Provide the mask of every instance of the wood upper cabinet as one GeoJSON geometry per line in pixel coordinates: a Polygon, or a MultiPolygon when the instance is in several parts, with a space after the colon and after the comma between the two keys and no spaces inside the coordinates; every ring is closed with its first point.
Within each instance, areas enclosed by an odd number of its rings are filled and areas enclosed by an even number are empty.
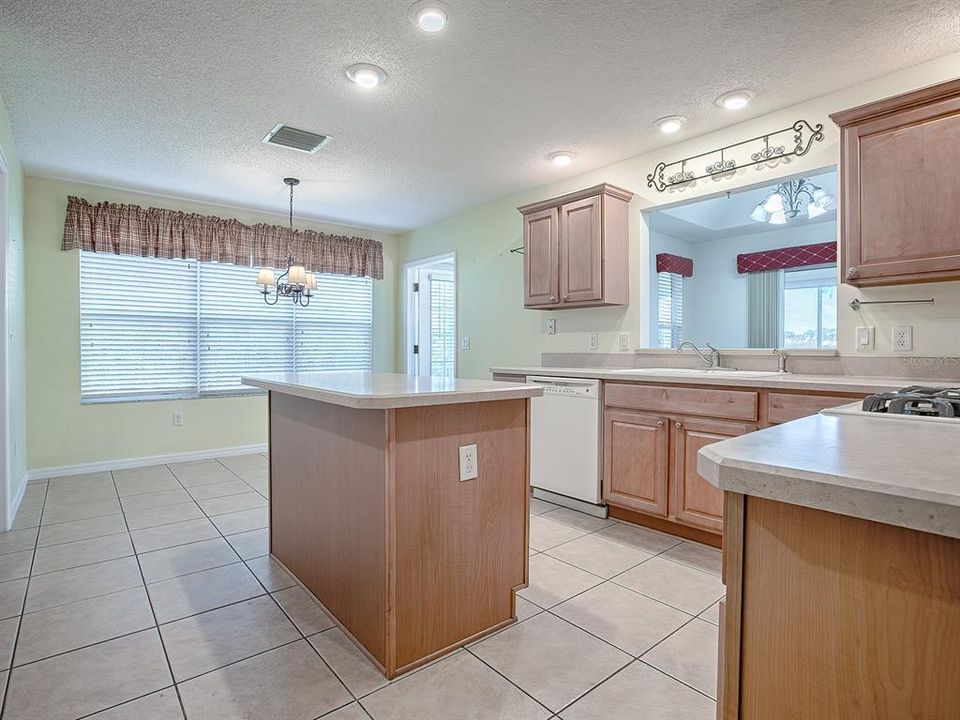
{"type": "Polygon", "coordinates": [[[757,430],[756,426],[723,421],[677,418],[674,422],[674,455],[675,461],[671,499],[670,516],[676,521],[721,534],[723,530],[724,504],[723,491],[715,487],[702,477],[697,470],[697,452],[706,445],[757,430]]]}
{"type": "Polygon", "coordinates": [[[960,163],[960,79],[830,115],[841,128],[841,241],[840,250],[841,278],[849,284],[862,287],[960,279],[960,182],[957,174],[960,163]]]}
{"type": "Polygon", "coordinates": [[[669,424],[665,417],[628,410],[606,410],[604,414],[604,450],[603,495],[605,499],[617,505],[666,518],[668,511],[669,453],[669,424]]]}
{"type": "Polygon", "coordinates": [[[525,306],[530,308],[555,309],[609,305],[625,305],[629,303],[628,276],[628,206],[633,193],[610,185],[603,184],[560,197],[518,208],[523,215],[525,306]]]}

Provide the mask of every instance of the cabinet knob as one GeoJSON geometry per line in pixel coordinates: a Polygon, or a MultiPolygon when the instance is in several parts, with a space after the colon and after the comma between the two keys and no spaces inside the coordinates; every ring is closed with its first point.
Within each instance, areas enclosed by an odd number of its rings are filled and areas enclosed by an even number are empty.
{"type": "Polygon", "coordinates": [[[556,296],[552,295],[551,295],[549,299],[551,303],[555,303],[557,301],[556,296]]]}
{"type": "Polygon", "coordinates": [[[854,267],[848,267],[846,273],[846,278],[853,278],[857,276],[859,272],[858,268],[854,267]]]}
{"type": "Polygon", "coordinates": [[[675,428],[679,429],[682,427],[682,423],[680,421],[676,421],[675,424],[675,428]]]}
{"type": "Polygon", "coordinates": [[[663,427],[664,425],[664,420],[661,419],[656,422],[657,427],[663,427]]]}
{"type": "Polygon", "coordinates": [[[566,301],[568,296],[567,295],[566,293],[562,294],[561,295],[561,301],[565,302],[566,301]]]}

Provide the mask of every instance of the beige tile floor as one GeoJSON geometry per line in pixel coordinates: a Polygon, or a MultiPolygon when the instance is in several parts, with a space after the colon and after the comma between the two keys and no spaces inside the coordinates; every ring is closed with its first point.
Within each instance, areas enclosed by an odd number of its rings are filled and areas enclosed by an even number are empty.
{"type": "Polygon", "coordinates": [[[0,690],[3,720],[234,720],[513,720],[561,718],[565,720],[712,720],[715,712],[720,556],[716,550],[615,521],[601,520],[532,499],[530,584],[517,601],[519,623],[388,684],[299,586],[267,556],[267,465],[265,456],[252,455],[36,481],[29,485],[13,529],[0,535],[0,690]]]}

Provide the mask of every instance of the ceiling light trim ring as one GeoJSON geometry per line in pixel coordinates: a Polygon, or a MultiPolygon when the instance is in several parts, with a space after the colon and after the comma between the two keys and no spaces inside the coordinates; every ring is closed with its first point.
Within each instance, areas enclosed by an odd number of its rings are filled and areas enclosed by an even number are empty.
{"type": "Polygon", "coordinates": [[[742,109],[755,100],[757,96],[756,91],[745,88],[732,90],[722,94],[716,100],[716,104],[723,109],[733,111],[742,109]]]}
{"type": "Polygon", "coordinates": [[[346,75],[350,81],[365,89],[371,89],[379,86],[386,82],[387,75],[384,69],[376,65],[369,63],[357,63],[346,68],[346,75]],[[376,78],[376,82],[368,82],[362,78],[376,78]]]}
{"type": "Polygon", "coordinates": [[[428,34],[435,34],[445,29],[449,21],[450,12],[447,4],[438,0],[419,0],[409,7],[408,16],[412,24],[420,30],[428,34]],[[431,25],[424,22],[425,15],[429,13],[439,18],[439,24],[431,25]]]}
{"type": "Polygon", "coordinates": [[[548,158],[553,165],[560,167],[568,166],[574,161],[575,155],[572,151],[556,151],[549,154],[548,158]]]}
{"type": "Polygon", "coordinates": [[[659,118],[654,121],[654,125],[663,133],[671,134],[679,131],[688,121],[688,117],[681,115],[668,115],[659,118]]]}

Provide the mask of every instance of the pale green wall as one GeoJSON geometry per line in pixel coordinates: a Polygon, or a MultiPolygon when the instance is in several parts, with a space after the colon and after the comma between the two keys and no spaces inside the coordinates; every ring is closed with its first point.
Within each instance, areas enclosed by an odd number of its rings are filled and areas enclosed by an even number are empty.
{"type": "MultiPolygon", "coordinates": [[[[588,334],[598,332],[601,352],[617,352],[619,332],[630,333],[631,347],[649,346],[648,235],[641,210],[684,202],[738,188],[767,184],[778,177],[822,169],[839,163],[839,131],[829,118],[829,113],[956,77],[960,66],[960,54],[954,54],[889,76],[748,121],[597,170],[472,209],[400,236],[400,263],[453,250],[458,254],[458,334],[471,338],[471,350],[458,350],[458,374],[463,377],[488,377],[490,365],[539,365],[541,352],[588,352],[588,334]],[[602,182],[612,183],[637,193],[630,205],[630,262],[631,306],[551,312],[522,309],[522,255],[507,252],[522,243],[522,222],[516,207],[602,182]],[[670,162],[792,125],[798,118],[824,125],[825,139],[804,156],[775,168],[751,167],[714,182],[700,180],[680,190],[659,193],[647,186],[646,177],[660,161],[670,162]],[[546,320],[557,319],[558,331],[554,337],[545,334],[546,320]]],[[[925,284],[920,293],[915,286],[859,290],[843,285],[838,293],[839,350],[845,354],[855,353],[854,328],[858,325],[876,325],[877,355],[891,354],[891,325],[910,324],[914,326],[914,355],[955,355],[960,344],[960,283],[925,284]],[[885,300],[919,295],[936,297],[936,307],[877,306],[854,313],[845,306],[852,297],[885,300]]],[[[403,335],[398,332],[398,364],[404,356],[403,335]]],[[[398,288],[398,304],[402,304],[403,288],[398,288]]]]}
{"type": "Polygon", "coordinates": [[[9,210],[8,233],[10,244],[7,259],[7,294],[9,331],[11,335],[8,372],[10,391],[9,399],[10,429],[11,495],[15,497],[26,478],[27,458],[26,426],[25,353],[25,304],[23,274],[24,264],[23,175],[13,143],[9,121],[2,97],[0,95],[0,143],[7,165],[9,184],[9,210]]]}
{"type": "MultiPolygon", "coordinates": [[[[79,370],[79,253],[60,251],[67,195],[81,196],[92,202],[110,201],[168,208],[234,218],[246,223],[267,222],[283,224],[284,217],[53,179],[27,178],[25,204],[27,304],[27,403],[29,468],[33,469],[261,444],[266,442],[266,402],[264,396],[84,405],[80,401],[79,370]],[[184,413],[184,426],[173,428],[170,416],[175,409],[184,413]]],[[[396,240],[389,234],[298,220],[297,226],[346,234],[358,234],[384,242],[384,280],[374,282],[374,360],[377,371],[393,371],[394,363],[396,240]]]]}

